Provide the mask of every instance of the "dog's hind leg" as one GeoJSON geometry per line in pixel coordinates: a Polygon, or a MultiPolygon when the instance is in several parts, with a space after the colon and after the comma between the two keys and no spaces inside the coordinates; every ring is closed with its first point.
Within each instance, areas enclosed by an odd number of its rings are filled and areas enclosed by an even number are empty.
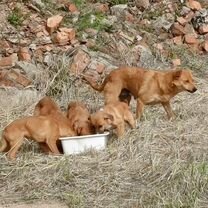
{"type": "Polygon", "coordinates": [[[162,105],[164,108],[167,114],[168,118],[169,119],[174,118],[172,117],[176,117],[175,116],[171,108],[170,103],[171,102],[163,102],[162,105]]]}
{"type": "Polygon", "coordinates": [[[128,112],[125,112],[124,119],[129,125],[132,129],[137,127],[136,126],[135,120],[132,113],[130,111],[126,111],[128,112]]]}
{"type": "Polygon", "coordinates": [[[7,155],[9,159],[13,160],[16,159],[16,154],[19,149],[21,146],[24,140],[24,137],[22,135],[17,139],[13,140],[9,140],[9,144],[11,148],[10,149],[8,152],[8,155],[7,155]]]}
{"type": "Polygon", "coordinates": [[[138,98],[137,99],[136,115],[136,119],[140,120],[140,118],[144,109],[144,103],[138,98]]]}

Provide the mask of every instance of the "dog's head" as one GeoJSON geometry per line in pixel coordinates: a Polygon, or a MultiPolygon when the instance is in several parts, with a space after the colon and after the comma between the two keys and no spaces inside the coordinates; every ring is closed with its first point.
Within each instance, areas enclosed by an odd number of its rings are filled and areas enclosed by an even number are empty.
{"type": "Polygon", "coordinates": [[[95,133],[95,130],[90,121],[91,120],[82,121],[78,121],[78,120],[74,122],[73,127],[74,131],[76,132],[78,136],[86,135],[90,135],[95,133]]]}
{"type": "Polygon", "coordinates": [[[178,90],[183,91],[187,91],[191,93],[194,93],[197,89],[195,85],[194,80],[192,74],[190,70],[186,70],[185,69],[181,70],[177,70],[174,72],[173,79],[173,85],[175,85],[176,86],[178,90]]]}
{"type": "Polygon", "coordinates": [[[114,128],[113,123],[113,116],[109,114],[104,112],[105,111],[99,111],[91,115],[90,119],[92,124],[95,129],[96,133],[105,133],[103,132],[108,131],[114,128]]]}

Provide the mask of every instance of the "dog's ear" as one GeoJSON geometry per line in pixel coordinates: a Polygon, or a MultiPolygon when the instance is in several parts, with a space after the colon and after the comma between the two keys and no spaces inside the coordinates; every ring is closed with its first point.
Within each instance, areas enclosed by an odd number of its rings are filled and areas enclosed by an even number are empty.
{"type": "Polygon", "coordinates": [[[111,114],[105,113],[104,116],[104,120],[108,120],[108,119],[112,121],[114,120],[113,116],[111,114]]]}
{"type": "Polygon", "coordinates": [[[174,74],[173,75],[173,80],[178,80],[180,78],[182,71],[183,70],[175,70],[174,74]]]}

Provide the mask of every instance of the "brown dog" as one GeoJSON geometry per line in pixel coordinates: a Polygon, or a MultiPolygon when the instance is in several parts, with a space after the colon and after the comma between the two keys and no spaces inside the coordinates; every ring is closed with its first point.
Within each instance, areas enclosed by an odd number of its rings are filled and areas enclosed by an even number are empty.
{"type": "Polygon", "coordinates": [[[124,134],[125,130],[125,122],[127,122],[130,126],[131,128],[135,128],[135,121],[131,112],[129,109],[129,107],[126,103],[117,101],[118,102],[111,103],[104,106],[103,110],[99,110],[99,111],[91,115],[90,119],[91,119],[92,124],[95,128],[97,133],[102,133],[106,130],[107,131],[112,129],[116,129],[117,133],[117,136],[120,137],[124,134]]]}
{"type": "Polygon", "coordinates": [[[59,129],[60,137],[71,136],[75,136],[76,134],[71,127],[71,123],[69,119],[68,120],[66,116],[64,116],[62,112],[58,106],[50,97],[46,96],[45,96],[36,104],[35,109],[33,114],[37,116],[37,115],[41,115],[48,116],[52,118],[58,123],[59,129]]]}
{"type": "Polygon", "coordinates": [[[14,159],[16,158],[16,154],[18,150],[22,144],[24,140],[24,137],[37,141],[37,142],[45,144],[45,148],[48,147],[49,152],[56,153],[54,154],[59,154],[59,151],[56,145],[56,142],[59,138],[59,128],[57,122],[45,116],[33,116],[29,117],[18,119],[9,124],[3,131],[2,135],[2,139],[1,141],[2,145],[0,148],[0,152],[4,151],[8,151],[8,158],[10,159],[14,159]]]}
{"type": "Polygon", "coordinates": [[[67,118],[70,120],[72,127],[72,128],[76,133],[78,135],[86,135],[95,134],[94,129],[89,119],[90,118],[90,114],[87,108],[83,103],[79,102],[70,102],[68,106],[67,114],[67,118]]]}
{"type": "MultiPolygon", "coordinates": [[[[59,137],[71,136],[75,136],[76,134],[76,133],[71,127],[71,123],[69,119],[68,120],[66,116],[64,116],[60,108],[59,107],[50,97],[46,96],[39,100],[39,101],[36,105],[33,113],[35,116],[39,115],[48,116],[53,119],[58,123],[59,129],[59,137]]],[[[60,140],[57,140],[56,144],[60,152],[63,153],[62,145],[60,140]]],[[[43,143],[39,144],[39,145],[44,152],[48,152],[48,150],[47,145],[46,145],[43,143]]]]}
{"type": "Polygon", "coordinates": [[[137,104],[136,117],[140,118],[144,108],[144,105],[149,105],[161,103],[163,106],[169,118],[175,115],[172,111],[170,104],[170,99],[179,93],[183,91],[187,91],[192,93],[197,90],[195,86],[191,71],[183,69],[179,70],[162,71],[146,70],[142,68],[130,67],[121,67],[116,70],[112,71],[105,79],[103,83],[99,85],[89,79],[85,78],[88,82],[95,90],[100,91],[104,91],[105,102],[106,104],[120,100],[118,99],[122,89],[127,89],[137,100],[137,104]]]}

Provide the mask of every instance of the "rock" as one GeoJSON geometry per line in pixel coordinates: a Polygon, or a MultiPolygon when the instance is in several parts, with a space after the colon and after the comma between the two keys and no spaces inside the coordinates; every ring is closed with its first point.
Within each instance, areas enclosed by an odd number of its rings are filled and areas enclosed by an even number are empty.
{"type": "Polygon", "coordinates": [[[64,28],[59,28],[60,31],[66,33],[69,39],[69,41],[73,41],[71,40],[75,39],[75,34],[76,36],[75,31],[75,29],[74,28],[70,28],[62,27],[64,28]]]}
{"type": "Polygon", "coordinates": [[[18,61],[17,63],[16,61],[16,66],[20,67],[30,79],[35,79],[37,75],[41,73],[41,71],[39,67],[34,64],[26,62],[27,61],[18,61]]]}
{"type": "Polygon", "coordinates": [[[18,59],[17,54],[15,53],[11,55],[12,56],[0,58],[0,68],[11,67],[15,65],[15,63],[18,59]]]}
{"type": "Polygon", "coordinates": [[[0,40],[0,49],[7,49],[11,47],[8,41],[4,40],[0,40]]]}
{"type": "Polygon", "coordinates": [[[90,62],[90,57],[87,53],[80,49],[79,49],[75,56],[74,55],[73,61],[70,67],[70,71],[76,74],[77,75],[83,72],[89,64],[90,62]]]}
{"type": "Polygon", "coordinates": [[[104,3],[97,3],[94,5],[95,11],[103,13],[107,13],[109,11],[109,7],[107,3],[103,4],[104,3]]]}
{"type": "Polygon", "coordinates": [[[25,87],[31,84],[31,80],[30,80],[25,76],[19,73],[14,70],[10,70],[6,75],[6,77],[5,75],[6,79],[13,81],[25,87]]]}
{"type": "Polygon", "coordinates": [[[36,5],[38,7],[43,9],[44,7],[45,9],[45,4],[40,0],[32,0],[32,3],[36,5]]]}
{"type": "Polygon", "coordinates": [[[181,60],[177,58],[178,59],[172,59],[173,68],[174,67],[176,67],[181,65],[181,60]]]}
{"type": "Polygon", "coordinates": [[[177,19],[177,23],[178,21],[182,26],[186,26],[184,25],[188,22],[185,18],[181,17],[178,17],[177,19]]]}
{"type": "Polygon", "coordinates": [[[67,45],[65,44],[69,43],[69,38],[67,34],[68,33],[62,32],[57,32],[54,36],[53,41],[54,39],[54,42],[60,45],[67,45]]]}
{"type": "Polygon", "coordinates": [[[208,33],[208,24],[204,24],[200,26],[198,30],[198,31],[200,34],[204,34],[208,33]]]}
{"type": "Polygon", "coordinates": [[[174,44],[178,45],[182,45],[183,44],[182,40],[182,36],[176,36],[172,39],[174,44]]]}
{"type": "Polygon", "coordinates": [[[59,26],[63,18],[61,15],[56,15],[54,16],[53,16],[47,19],[47,24],[46,26],[47,30],[50,34],[54,32],[59,26]]]}
{"type": "Polygon", "coordinates": [[[112,15],[114,15],[118,18],[123,18],[125,15],[125,11],[128,7],[127,4],[117,4],[119,5],[115,5],[110,8],[112,15]]]}
{"type": "Polygon", "coordinates": [[[188,14],[191,10],[189,7],[183,6],[181,10],[180,15],[184,16],[188,14]]]}
{"type": "Polygon", "coordinates": [[[193,0],[188,0],[187,5],[187,6],[193,10],[197,10],[197,11],[202,9],[202,8],[201,4],[197,1],[193,0]]]}
{"type": "Polygon", "coordinates": [[[135,3],[137,8],[141,9],[143,11],[145,9],[147,9],[150,5],[150,4],[149,0],[136,0],[135,3]]]}
{"type": "Polygon", "coordinates": [[[26,47],[21,47],[18,52],[18,56],[19,60],[24,61],[30,61],[31,60],[31,56],[29,52],[29,49],[26,47]]]}
{"type": "Polygon", "coordinates": [[[135,21],[135,17],[130,13],[127,11],[125,13],[125,21],[132,22],[133,23],[135,21]]]}
{"type": "Polygon", "coordinates": [[[167,17],[164,15],[160,17],[159,17],[152,23],[155,30],[163,29],[167,31],[171,28],[174,22],[174,18],[173,15],[171,19],[170,17],[167,21],[167,17]]]}
{"type": "Polygon", "coordinates": [[[92,60],[89,65],[89,67],[88,65],[89,70],[95,71],[99,74],[102,74],[104,71],[106,67],[105,64],[101,63],[99,63],[97,59],[93,60],[92,60]]]}
{"type": "Polygon", "coordinates": [[[73,13],[78,12],[78,10],[75,4],[71,3],[67,6],[67,8],[69,11],[69,12],[73,13]]]}
{"type": "Polygon", "coordinates": [[[194,34],[186,34],[184,37],[184,41],[189,44],[194,44],[198,43],[198,41],[194,34]]]}
{"type": "Polygon", "coordinates": [[[186,24],[184,28],[185,34],[194,34],[196,37],[197,35],[194,28],[193,28],[192,24],[188,24],[190,23],[186,24]]]}
{"type": "Polygon", "coordinates": [[[124,39],[131,43],[133,43],[135,39],[135,37],[130,36],[121,31],[118,32],[119,37],[124,39]]]}
{"type": "Polygon", "coordinates": [[[208,9],[203,9],[199,11],[197,11],[196,10],[195,15],[193,19],[192,20],[192,24],[195,29],[198,30],[201,25],[205,25],[208,24],[208,9]]]}
{"type": "Polygon", "coordinates": [[[195,13],[192,11],[190,11],[187,15],[186,13],[185,19],[188,23],[189,22],[195,17],[195,13]]]}
{"type": "Polygon", "coordinates": [[[170,29],[172,34],[175,36],[182,35],[184,35],[186,33],[183,26],[176,22],[176,23],[173,24],[170,29]]]}
{"type": "Polygon", "coordinates": [[[43,59],[43,63],[49,66],[51,65],[53,59],[53,55],[50,53],[48,52],[43,55],[45,55],[43,59]]]}

